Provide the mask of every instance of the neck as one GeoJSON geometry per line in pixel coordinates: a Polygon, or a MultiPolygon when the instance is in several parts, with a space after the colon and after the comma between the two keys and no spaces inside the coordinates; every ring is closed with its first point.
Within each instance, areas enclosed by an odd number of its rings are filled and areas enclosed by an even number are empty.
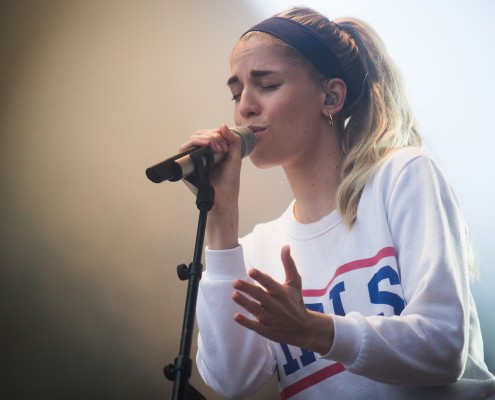
{"type": "Polygon", "coordinates": [[[316,222],[336,209],[336,193],[341,180],[338,165],[340,158],[340,147],[334,143],[326,143],[326,145],[317,147],[310,156],[306,157],[299,162],[291,165],[284,166],[284,170],[292,189],[295,199],[295,206],[294,211],[296,220],[302,223],[307,223],[316,222]]]}

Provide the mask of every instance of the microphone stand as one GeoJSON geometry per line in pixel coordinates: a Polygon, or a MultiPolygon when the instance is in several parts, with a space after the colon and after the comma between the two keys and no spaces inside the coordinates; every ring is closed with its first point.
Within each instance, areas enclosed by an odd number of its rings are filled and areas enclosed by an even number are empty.
{"type": "Polygon", "coordinates": [[[202,275],[203,267],[201,263],[207,218],[207,214],[213,206],[215,193],[210,181],[214,166],[214,157],[210,148],[202,148],[201,150],[190,154],[195,167],[195,173],[186,179],[198,188],[196,205],[199,210],[199,215],[193,261],[188,267],[184,264],[177,266],[177,273],[180,280],[189,280],[188,286],[179,355],[172,364],[167,365],[164,369],[165,377],[174,382],[172,400],[207,400],[204,396],[188,383],[192,370],[192,362],[190,355],[194,328],[195,314],[199,284],[202,275]]]}

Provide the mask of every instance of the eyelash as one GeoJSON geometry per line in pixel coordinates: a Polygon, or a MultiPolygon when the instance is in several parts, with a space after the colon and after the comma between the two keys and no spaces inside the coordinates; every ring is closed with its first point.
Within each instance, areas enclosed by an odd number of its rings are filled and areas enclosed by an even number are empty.
{"type": "Polygon", "coordinates": [[[280,87],[280,84],[268,84],[266,85],[262,85],[261,88],[262,90],[266,90],[271,91],[269,90],[274,90],[280,87]]]}
{"type": "MultiPolygon", "coordinates": [[[[267,84],[269,85],[260,86],[262,90],[266,90],[269,91],[277,89],[282,85],[279,84],[267,84]]],[[[238,102],[240,100],[241,94],[237,94],[232,96],[231,100],[238,102]]]]}

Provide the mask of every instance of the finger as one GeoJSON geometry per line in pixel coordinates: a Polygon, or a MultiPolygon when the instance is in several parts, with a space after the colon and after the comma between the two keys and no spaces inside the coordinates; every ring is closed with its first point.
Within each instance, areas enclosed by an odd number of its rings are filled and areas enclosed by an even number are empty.
{"type": "Polygon", "coordinates": [[[234,281],[233,286],[236,290],[244,293],[250,297],[258,302],[262,302],[267,300],[267,295],[264,289],[257,285],[252,284],[243,280],[238,280],[234,281]]]}
{"type": "Polygon", "coordinates": [[[209,147],[210,145],[210,141],[206,139],[195,137],[190,137],[189,140],[179,146],[179,152],[183,152],[192,148],[193,147],[197,146],[204,147],[209,147]]]}
{"type": "Polygon", "coordinates": [[[286,277],[285,284],[295,288],[299,291],[303,290],[302,289],[302,284],[301,279],[294,261],[290,253],[290,246],[288,245],[282,246],[281,255],[282,262],[284,266],[286,277]]]}
{"type": "Polygon", "coordinates": [[[256,320],[251,319],[237,312],[234,316],[234,320],[241,325],[246,328],[256,332],[260,333],[260,330],[264,327],[264,323],[262,321],[256,320]]]}
{"type": "Polygon", "coordinates": [[[227,139],[223,136],[221,127],[220,129],[212,130],[209,129],[196,131],[191,137],[191,139],[201,142],[207,141],[214,152],[227,152],[229,149],[229,143],[227,139]]]}
{"type": "Polygon", "coordinates": [[[253,268],[248,271],[248,275],[266,289],[266,292],[276,297],[285,297],[285,293],[281,284],[273,279],[268,275],[254,268],[253,268]]]}
{"type": "Polygon", "coordinates": [[[239,160],[241,159],[240,148],[240,136],[232,132],[230,128],[223,124],[220,128],[220,132],[224,140],[228,143],[229,157],[233,157],[239,160]]]}
{"type": "Polygon", "coordinates": [[[240,137],[236,134],[232,132],[232,131],[227,125],[223,124],[222,124],[219,129],[220,134],[221,134],[226,141],[230,144],[234,144],[240,141],[240,137]]]}
{"type": "Polygon", "coordinates": [[[249,299],[241,293],[239,292],[234,292],[232,296],[233,300],[239,305],[244,308],[247,312],[255,316],[261,313],[262,307],[259,302],[254,301],[249,299]]]}
{"type": "Polygon", "coordinates": [[[224,136],[222,132],[223,130],[223,126],[218,129],[207,129],[199,130],[190,136],[189,140],[183,144],[179,147],[180,151],[185,151],[195,146],[207,147],[211,147],[214,152],[227,152],[229,149],[229,141],[224,136]]]}

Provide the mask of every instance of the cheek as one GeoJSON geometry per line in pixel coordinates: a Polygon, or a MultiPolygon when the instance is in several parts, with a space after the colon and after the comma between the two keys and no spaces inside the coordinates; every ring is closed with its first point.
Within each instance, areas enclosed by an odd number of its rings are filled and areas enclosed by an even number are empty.
{"type": "Polygon", "coordinates": [[[318,111],[312,105],[302,101],[291,101],[285,103],[284,106],[277,109],[277,113],[283,122],[284,125],[291,128],[291,130],[299,131],[306,129],[313,124],[318,116],[318,111]]]}
{"type": "Polygon", "coordinates": [[[240,113],[239,115],[237,104],[235,104],[233,112],[233,119],[236,126],[239,126],[241,123],[242,119],[240,113]]]}
{"type": "Polygon", "coordinates": [[[284,97],[278,101],[272,104],[269,110],[270,117],[276,119],[283,124],[289,126],[298,121],[299,117],[300,110],[293,101],[288,101],[284,97]]]}

